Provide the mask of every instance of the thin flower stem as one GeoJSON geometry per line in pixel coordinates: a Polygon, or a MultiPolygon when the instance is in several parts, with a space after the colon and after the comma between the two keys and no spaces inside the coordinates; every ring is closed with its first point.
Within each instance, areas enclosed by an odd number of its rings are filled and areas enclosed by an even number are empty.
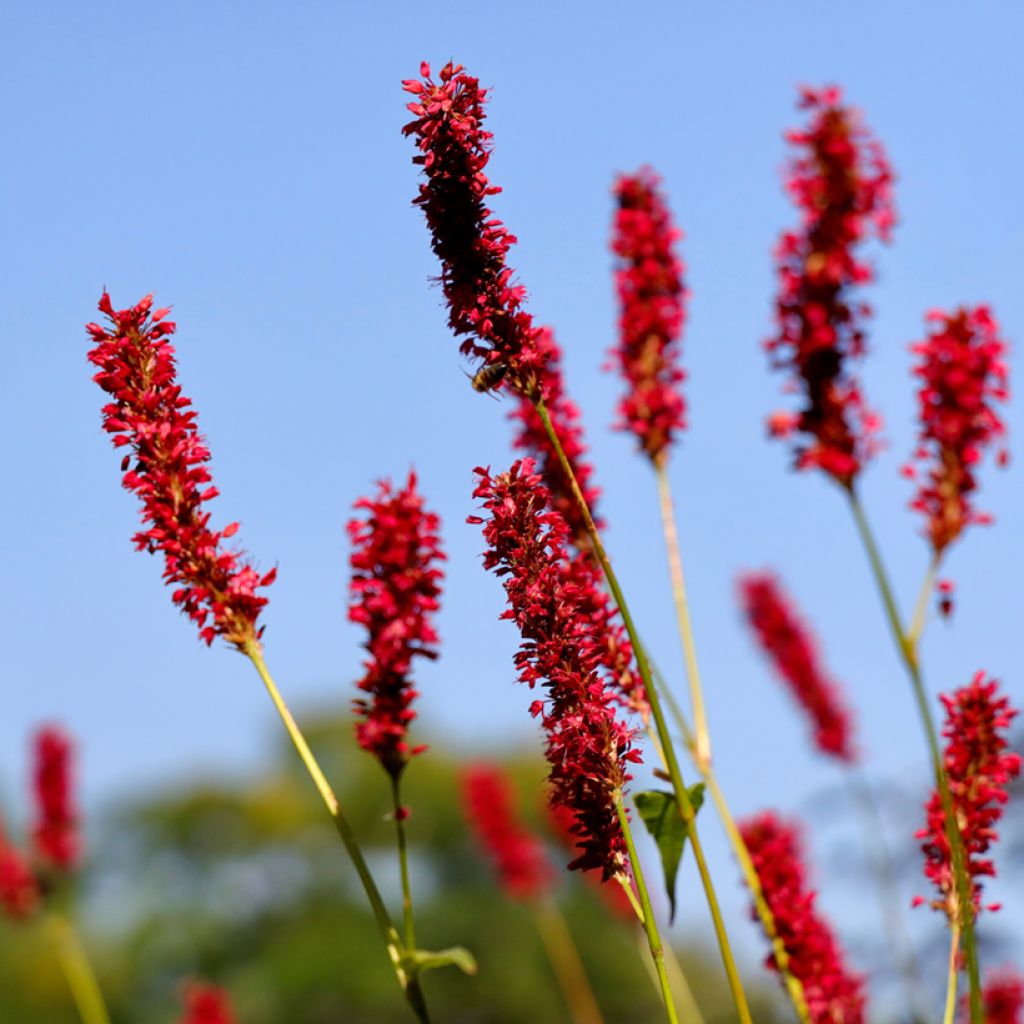
{"type": "Polygon", "coordinates": [[[911,645],[917,647],[926,623],[928,607],[934,587],[941,560],[941,554],[935,554],[930,562],[920,589],[913,616],[906,635],[911,645]]]}
{"type": "Polygon", "coordinates": [[[947,977],[947,988],[945,1006],[943,1018],[943,1024],[953,1024],[955,1017],[959,969],[958,964],[958,950],[960,934],[959,929],[954,927],[951,931],[950,950],[947,977]]]}
{"type": "Polygon", "coordinates": [[[679,1024],[674,1001],[666,970],[663,945],[653,911],[627,814],[620,794],[617,798],[616,807],[636,885],[643,918],[643,924],[652,961],[655,968],[669,1024],[679,1024]]]}
{"type": "Polygon", "coordinates": [[[352,830],[342,811],[338,800],[268,670],[258,643],[252,640],[244,646],[244,652],[251,660],[266,688],[298,753],[314,783],[332,819],[359,877],[376,919],[395,973],[410,1005],[420,1021],[429,1024],[429,1017],[418,979],[408,972],[403,961],[406,951],[385,907],[379,891],[352,830]]]}
{"type": "Polygon", "coordinates": [[[691,987],[672,946],[669,942],[665,947],[666,968],[674,991],[682,1006],[682,1019],[692,1024],[704,1024],[704,1019],[691,987]]]}
{"type": "Polygon", "coordinates": [[[633,890],[628,878],[625,874],[621,873],[614,877],[623,889],[637,917],[638,921],[642,924],[644,918],[643,911],[633,890]]]}
{"type": "Polygon", "coordinates": [[[536,408],[568,480],[594,546],[594,550],[616,603],[633,647],[660,741],[665,752],[669,775],[681,818],[686,827],[715,931],[720,953],[741,1024],[752,1024],[749,1008],[729,941],[720,907],[696,828],[695,812],[684,782],[648,662],[630,611],[595,524],[591,512],[542,399],[536,399],[536,408]]]}
{"type": "Polygon", "coordinates": [[[51,910],[46,916],[46,923],[76,1008],[83,1024],[110,1024],[110,1017],[103,998],[102,993],[83,946],[69,918],[51,910]]]}
{"type": "Polygon", "coordinates": [[[687,596],[681,551],[677,528],[673,497],[664,457],[658,457],[653,463],[657,481],[660,510],[669,566],[670,576],[692,705],[695,733],[694,759],[699,769],[703,770],[711,765],[711,745],[692,623],[687,596]]]}
{"type": "Polygon", "coordinates": [[[589,982],[576,945],[563,915],[556,905],[549,900],[534,905],[534,918],[549,960],[566,1002],[573,1024],[603,1024],[603,1018],[589,982]]]}
{"type": "Polygon", "coordinates": [[[876,542],[867,520],[862,504],[853,488],[847,488],[849,503],[871,566],[894,640],[908,673],[924,730],[943,809],[956,885],[957,918],[970,982],[970,1024],[984,1024],[979,967],[974,930],[974,907],[971,883],[966,868],[964,847],[940,747],[938,732],[924,684],[915,642],[904,631],[891,586],[876,542]]]}
{"type": "Polygon", "coordinates": [[[409,873],[407,841],[405,827],[405,812],[401,802],[400,777],[392,776],[392,790],[397,842],[399,856],[403,901],[403,912],[406,948],[411,951],[416,949],[413,908],[409,873]]]}

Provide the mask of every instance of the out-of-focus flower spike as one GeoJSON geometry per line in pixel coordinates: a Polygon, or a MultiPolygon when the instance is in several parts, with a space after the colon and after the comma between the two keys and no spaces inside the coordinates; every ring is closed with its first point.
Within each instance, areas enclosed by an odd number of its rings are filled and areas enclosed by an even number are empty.
{"type": "Polygon", "coordinates": [[[81,853],[78,813],[74,796],[73,744],[67,734],[57,727],[49,726],[41,729],[34,738],[33,786],[35,801],[35,822],[32,833],[34,853],[44,871],[69,872],[77,866],[81,853]]]}
{"type": "Polygon", "coordinates": [[[0,908],[7,917],[16,920],[24,920],[32,916],[40,904],[40,893],[36,879],[27,859],[7,838],[0,822],[0,908]]]}
{"type": "Polygon", "coordinates": [[[236,1024],[236,1019],[229,995],[226,990],[208,983],[194,982],[187,986],[185,993],[185,1012],[180,1024],[236,1024]]]}

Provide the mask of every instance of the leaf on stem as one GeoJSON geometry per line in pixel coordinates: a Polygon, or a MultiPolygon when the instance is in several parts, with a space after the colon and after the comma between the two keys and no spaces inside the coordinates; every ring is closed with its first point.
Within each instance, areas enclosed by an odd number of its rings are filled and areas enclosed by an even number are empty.
{"type": "Polygon", "coordinates": [[[428,970],[451,966],[455,966],[468,975],[476,975],[478,968],[474,957],[465,947],[452,947],[439,951],[415,950],[408,952],[404,959],[411,975],[415,975],[428,970]]]}

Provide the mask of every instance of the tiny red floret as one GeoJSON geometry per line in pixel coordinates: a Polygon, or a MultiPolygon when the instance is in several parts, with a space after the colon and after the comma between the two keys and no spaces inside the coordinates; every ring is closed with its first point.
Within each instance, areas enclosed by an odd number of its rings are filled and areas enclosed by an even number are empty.
{"type": "Polygon", "coordinates": [[[73,790],[73,754],[71,740],[63,730],[51,726],[39,730],[34,741],[34,759],[33,780],[36,816],[32,835],[35,854],[44,870],[68,872],[77,865],[81,850],[78,816],[73,790]]]}
{"type": "Polygon", "coordinates": [[[228,993],[223,989],[207,983],[193,983],[188,986],[185,993],[185,1013],[180,1024],[236,1024],[236,1019],[228,993]]]}

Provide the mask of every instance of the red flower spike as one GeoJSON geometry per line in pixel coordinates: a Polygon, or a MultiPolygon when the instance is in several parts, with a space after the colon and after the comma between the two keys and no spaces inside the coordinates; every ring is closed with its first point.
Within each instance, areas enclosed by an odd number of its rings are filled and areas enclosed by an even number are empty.
{"type": "Polygon", "coordinates": [[[357,500],[355,508],[367,514],[350,520],[347,530],[352,541],[349,619],[364,626],[367,630],[365,672],[357,686],[370,696],[353,701],[357,715],[356,736],[361,747],[376,756],[391,776],[398,778],[413,753],[407,743],[408,727],[416,716],[411,706],[418,694],[410,682],[411,665],[416,657],[437,658],[438,637],[431,620],[438,609],[443,574],[438,564],[446,558],[441,548],[439,517],[425,509],[414,472],[410,472],[406,485],[398,491],[387,481],[381,481],[376,497],[357,500]]]}
{"type": "Polygon", "coordinates": [[[185,991],[185,1014],[180,1024],[236,1024],[236,1019],[228,993],[219,987],[203,983],[192,983],[185,991]]]}
{"type": "MultiPolygon", "coordinates": [[[[920,425],[914,460],[927,469],[910,507],[927,517],[926,533],[937,555],[944,551],[970,523],[989,523],[991,517],[974,509],[971,496],[977,488],[976,471],[987,450],[1004,439],[1006,430],[995,404],[1009,400],[1007,346],[1000,338],[998,325],[986,305],[972,308],[962,307],[950,315],[935,310],[927,316],[932,325],[928,337],[910,348],[919,359],[913,370],[921,382],[918,397],[920,425]]],[[[997,452],[996,464],[1005,465],[1006,450],[997,452]]],[[[909,475],[918,476],[912,463],[905,468],[909,475]]]]}
{"type": "Polygon", "coordinates": [[[33,778],[36,814],[33,832],[34,851],[43,868],[67,873],[77,866],[81,851],[78,816],[73,794],[72,744],[70,738],[59,728],[47,727],[40,730],[34,739],[34,765],[33,778]]]}
{"type": "Polygon", "coordinates": [[[175,587],[172,598],[198,627],[201,639],[210,645],[217,635],[240,649],[258,640],[257,618],[268,600],[256,592],[274,581],[274,571],[262,576],[238,552],[225,549],[220,542],[238,529],[235,523],[220,533],[209,528],[210,514],[203,505],[217,495],[208,469],[210,452],[198,431],[196,415],[176,380],[175,352],[168,340],[176,325],[163,319],[166,309],[151,316],[152,296],[147,296],[133,307],[116,312],[105,292],[98,306],[110,323],[105,327],[91,322],[86,328],[95,343],[87,358],[100,369],[93,378],[113,400],[103,408],[104,427],[116,448],[132,447],[123,465],[123,487],[136,493],[142,501],[142,519],[148,526],[133,537],[138,550],[164,553],[164,582],[175,587]]]}
{"type": "MultiPolygon", "coordinates": [[[[986,854],[998,836],[996,828],[1009,797],[1008,785],[1021,771],[1021,756],[1008,751],[1007,732],[1016,714],[1007,697],[998,695],[998,684],[995,680],[986,681],[984,672],[978,672],[970,684],[940,698],[946,710],[944,764],[967,858],[967,872],[971,879],[974,912],[981,908],[982,878],[995,876],[995,864],[986,854]]],[[[957,921],[959,908],[941,797],[934,791],[926,806],[927,825],[915,834],[921,840],[925,861],[924,871],[940,895],[929,904],[957,921]]],[[[994,904],[986,909],[999,909],[994,904]]]]}
{"type": "Polygon", "coordinates": [[[814,742],[821,752],[852,764],[857,759],[850,715],[843,703],[840,689],[824,668],[815,640],[774,575],[764,572],[744,575],[739,579],[739,594],[744,613],[760,647],[770,660],[775,670],[807,713],[814,728],[814,742]]]}
{"type": "MultiPolygon", "coordinates": [[[[986,979],[982,994],[984,1020],[986,1024],[1024,1024],[1024,977],[1012,968],[1005,968],[1000,971],[990,973],[986,979]]],[[[961,1024],[970,1024],[969,999],[962,1000],[960,1018],[961,1024]]]]}
{"type": "Polygon", "coordinates": [[[777,334],[764,344],[775,367],[792,373],[792,390],[803,394],[804,404],[795,416],[778,413],[770,420],[774,436],[799,435],[795,445],[796,468],[818,467],[849,488],[867,460],[878,450],[879,418],[866,407],[849,363],[864,354],[864,326],[871,309],[853,297],[854,288],[873,279],[873,269],[857,255],[857,247],[873,234],[887,242],[895,219],[891,199],[892,173],[882,147],[869,133],[855,110],[842,105],[838,88],[820,90],[803,89],[801,106],[810,111],[811,122],[807,130],[789,132],[788,141],[799,150],[789,163],[786,187],[802,214],[801,228],[783,233],[775,251],[779,289],[776,305],[777,334]]]}
{"type": "Polygon", "coordinates": [[[513,282],[514,271],[506,264],[509,251],[517,240],[487,206],[488,198],[502,191],[488,181],[486,170],[492,146],[492,134],[484,129],[486,92],[460,65],[446,64],[437,83],[431,79],[429,64],[420,65],[423,81],[406,81],[402,87],[416,98],[408,107],[415,119],[403,127],[403,134],[414,137],[420,154],[414,158],[425,174],[414,203],[422,208],[432,237],[432,248],[441,263],[441,284],[449,309],[449,324],[456,336],[463,338],[460,351],[481,361],[481,370],[474,379],[474,387],[483,391],[496,389],[506,382],[527,398],[537,397],[548,351],[545,328],[536,327],[530,314],[523,309],[526,290],[513,282]]]}
{"type": "Polygon", "coordinates": [[[11,919],[22,920],[29,918],[36,910],[40,903],[40,894],[36,879],[29,865],[28,861],[16,847],[10,844],[0,826],[0,910],[11,919]]]}
{"type": "Polygon", "coordinates": [[[462,773],[461,786],[466,819],[493,863],[503,887],[512,899],[528,901],[540,900],[550,892],[554,877],[542,844],[538,837],[531,833],[520,818],[514,786],[507,774],[495,765],[475,765],[462,773]]]}
{"type": "Polygon", "coordinates": [[[613,189],[617,204],[612,246],[616,258],[615,281],[620,305],[619,344],[612,354],[628,387],[620,403],[618,428],[631,431],[652,461],[663,459],[677,432],[686,427],[686,409],[680,386],[686,375],[679,365],[679,342],[684,322],[686,292],[682,278],[684,267],[675,250],[682,233],[675,227],[669,210],[659,188],[660,178],[647,167],[632,175],[621,176],[613,189]]]}
{"type": "MultiPolygon", "coordinates": [[[[802,984],[812,1024],[862,1024],[865,1018],[864,978],[849,970],[842,950],[828,922],[818,913],[815,904],[817,894],[808,884],[799,829],[795,825],[782,821],[769,811],[740,823],[740,831],[748,849],[781,940],[789,959],[789,970],[802,984]]],[[[779,970],[772,953],[766,962],[770,970],[779,970]]]]}
{"type": "Polygon", "coordinates": [[[524,459],[496,478],[480,468],[474,497],[482,499],[486,517],[470,517],[470,522],[481,524],[488,545],[483,565],[502,577],[510,608],[501,616],[515,622],[524,640],[515,658],[520,680],[532,688],[540,682],[547,694],[533,702],[530,712],[540,720],[546,735],[551,804],[566,806],[574,816],[573,831],[578,854],[569,869],[598,869],[606,879],[626,869],[626,851],[615,804],[629,778],[627,764],[640,762],[640,752],[632,748],[633,732],[616,716],[617,681],[610,679],[600,657],[604,641],[588,613],[595,600],[585,589],[590,585],[568,571],[568,528],[564,519],[550,508],[550,497],[531,459],[524,459]]]}

